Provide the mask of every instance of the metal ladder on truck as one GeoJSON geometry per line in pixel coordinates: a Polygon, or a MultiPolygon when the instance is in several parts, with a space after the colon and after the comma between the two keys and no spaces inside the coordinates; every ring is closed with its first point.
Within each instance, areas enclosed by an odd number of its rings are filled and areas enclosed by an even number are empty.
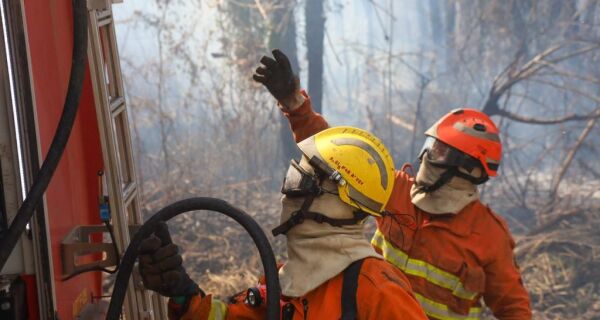
{"type": "MultiPolygon", "coordinates": [[[[111,217],[119,251],[123,251],[126,247],[130,240],[129,226],[142,224],[138,187],[132,153],[131,141],[128,120],[127,105],[125,100],[112,12],[112,0],[87,0],[89,16],[89,33],[88,58],[94,91],[94,95],[104,163],[105,181],[108,192],[111,217]]],[[[140,277],[134,272],[129,284],[124,313],[126,319],[167,319],[165,300],[157,294],[143,289],[140,277]]]]}

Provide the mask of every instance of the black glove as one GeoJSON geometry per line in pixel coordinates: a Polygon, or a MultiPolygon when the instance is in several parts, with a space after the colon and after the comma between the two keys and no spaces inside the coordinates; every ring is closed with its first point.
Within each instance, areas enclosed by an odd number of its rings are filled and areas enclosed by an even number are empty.
{"type": "Polygon", "coordinates": [[[172,297],[181,296],[192,296],[201,293],[199,286],[193,281],[185,271],[182,265],[183,260],[176,245],[172,241],[169,233],[167,224],[160,221],[153,235],[143,240],[140,246],[139,263],[139,269],[145,288],[155,291],[164,296],[172,297]]]}
{"type": "Polygon", "coordinates": [[[267,56],[263,56],[260,61],[265,66],[259,66],[256,70],[253,79],[258,82],[264,85],[275,98],[279,101],[285,100],[299,90],[299,82],[297,76],[295,76],[292,70],[291,65],[286,55],[278,49],[272,51],[274,59],[267,56]]]}

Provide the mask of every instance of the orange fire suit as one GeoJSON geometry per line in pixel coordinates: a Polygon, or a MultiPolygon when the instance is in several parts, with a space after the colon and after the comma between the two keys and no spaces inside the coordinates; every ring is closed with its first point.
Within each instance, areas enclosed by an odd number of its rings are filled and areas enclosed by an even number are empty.
{"type": "MultiPolygon", "coordinates": [[[[388,214],[381,218],[377,218],[377,230],[372,240],[373,246],[390,262],[405,272],[421,305],[429,317],[435,319],[479,319],[481,311],[480,297],[497,318],[503,320],[532,319],[529,296],[522,283],[519,270],[514,260],[513,251],[515,245],[505,221],[478,200],[471,203],[456,214],[438,215],[430,215],[412,204],[409,192],[415,179],[402,171],[397,171],[394,189],[386,209],[388,214]]],[[[313,111],[309,98],[305,95],[307,99],[302,106],[290,112],[283,113],[289,120],[296,141],[298,142],[328,127],[327,123],[323,117],[313,111]]]]}
{"type": "MultiPolygon", "coordinates": [[[[402,272],[384,260],[373,258],[365,258],[358,276],[358,285],[356,293],[356,312],[358,320],[393,319],[420,320],[428,319],[412,294],[408,281],[402,272]]],[[[341,273],[302,297],[282,299],[283,309],[288,314],[294,314],[288,319],[301,320],[341,319],[341,305],[343,274],[341,273]]],[[[265,319],[266,313],[266,305],[251,306],[245,302],[246,291],[232,297],[228,304],[212,298],[209,294],[202,298],[198,295],[192,298],[186,311],[180,319],[187,320],[226,319],[259,320],[265,319]]],[[[174,316],[177,306],[169,303],[170,319],[179,319],[174,316]]]]}

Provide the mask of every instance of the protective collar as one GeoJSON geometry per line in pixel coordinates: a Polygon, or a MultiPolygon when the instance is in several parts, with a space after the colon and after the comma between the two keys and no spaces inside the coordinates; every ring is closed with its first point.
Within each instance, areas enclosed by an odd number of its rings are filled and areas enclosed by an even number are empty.
{"type": "Polygon", "coordinates": [[[448,169],[441,167],[437,167],[428,162],[427,157],[423,157],[420,167],[413,185],[410,192],[411,198],[411,202],[420,209],[431,214],[446,214],[448,213],[455,214],[461,211],[465,206],[479,198],[479,194],[476,186],[469,181],[458,176],[453,176],[449,178],[443,178],[448,169]],[[434,189],[430,187],[444,179],[449,180],[440,185],[434,191],[425,191],[434,189]]]}
{"type": "Polygon", "coordinates": [[[333,193],[337,195],[337,188],[335,184],[331,187],[327,188],[321,187],[324,182],[337,182],[341,176],[336,172],[327,172],[327,169],[316,170],[312,167],[324,168],[324,165],[319,163],[318,159],[314,158],[310,160],[303,156],[299,165],[294,159],[291,162],[284,180],[281,192],[288,198],[300,198],[304,199],[302,204],[298,210],[294,211],[288,219],[272,230],[273,236],[287,233],[291,228],[302,223],[307,219],[312,220],[318,223],[326,223],[335,227],[340,227],[348,225],[354,225],[369,217],[367,213],[358,210],[354,211],[352,218],[332,218],[318,212],[310,211],[310,208],[314,200],[326,193],[333,193]]]}
{"type": "MultiPolygon", "coordinates": [[[[288,221],[293,221],[292,215],[300,213],[302,207],[305,206],[305,212],[317,214],[330,221],[323,223],[309,219],[286,230],[288,259],[279,272],[282,294],[289,297],[299,297],[304,295],[340,273],[353,262],[368,257],[382,257],[377,254],[364,235],[364,223],[357,222],[336,226],[330,223],[332,221],[350,221],[356,219],[355,213],[356,209],[340,200],[336,194],[326,192],[308,202],[305,197],[282,197],[281,222],[283,226],[288,221]]],[[[324,180],[321,186],[327,190],[337,190],[336,186],[332,181],[324,180]]],[[[306,170],[310,171],[307,161],[301,161],[300,166],[306,170]]]]}
{"type": "MultiPolygon", "coordinates": [[[[288,259],[279,272],[282,294],[289,297],[301,297],[340,273],[353,262],[368,257],[382,257],[377,254],[364,235],[364,224],[358,224],[336,227],[323,223],[308,220],[290,229],[287,235],[287,251],[288,259]]],[[[342,202],[336,195],[325,194],[312,202],[311,211],[322,212],[331,218],[344,219],[352,217],[354,208],[342,202]]],[[[288,198],[284,196],[282,200],[282,221],[288,220],[292,213],[303,203],[301,199],[288,198]]]]}

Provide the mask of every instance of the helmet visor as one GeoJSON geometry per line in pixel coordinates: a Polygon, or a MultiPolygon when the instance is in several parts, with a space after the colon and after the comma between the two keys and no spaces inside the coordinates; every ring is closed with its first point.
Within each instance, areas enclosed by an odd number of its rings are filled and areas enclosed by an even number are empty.
{"type": "Polygon", "coordinates": [[[302,168],[295,160],[291,160],[290,165],[283,182],[281,193],[289,197],[304,197],[313,194],[318,194],[320,189],[319,184],[319,179],[302,168]]]}
{"type": "Polygon", "coordinates": [[[454,166],[463,168],[470,172],[477,167],[481,168],[481,164],[480,161],[431,136],[428,136],[425,141],[424,145],[419,155],[421,161],[423,156],[426,156],[428,161],[434,165],[451,167],[454,166]]]}

